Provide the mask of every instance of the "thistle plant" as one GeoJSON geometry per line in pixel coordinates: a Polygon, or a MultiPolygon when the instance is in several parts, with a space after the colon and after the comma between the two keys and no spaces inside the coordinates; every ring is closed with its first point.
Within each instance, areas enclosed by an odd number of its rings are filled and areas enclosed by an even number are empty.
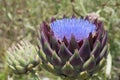
{"type": "MultiPolygon", "coordinates": [[[[43,22],[40,27],[38,39],[38,48],[36,48],[30,43],[26,41],[22,41],[8,50],[7,61],[9,66],[15,73],[20,74],[24,74],[28,72],[34,70],[32,69],[38,65],[38,64],[44,69],[51,73],[60,77],[64,80],[81,80],[88,79],[93,75],[96,73],[100,72],[105,65],[107,59],[106,59],[108,55],[107,33],[107,32],[104,28],[103,21],[99,20],[99,16],[93,13],[82,18],[78,18],[74,16],[70,18],[63,17],[62,19],[57,19],[53,18],[52,17],[51,22],[47,23],[48,22],[43,22]],[[39,59],[36,58],[37,54],[39,57],[39,59]]],[[[36,80],[40,79],[36,78],[36,80]]]]}
{"type": "Polygon", "coordinates": [[[16,45],[15,45],[8,49],[7,53],[8,53],[7,57],[7,61],[8,65],[12,70],[14,73],[19,74],[24,74],[30,71],[33,71],[31,70],[39,64],[39,59],[35,58],[37,57],[37,48],[36,48],[29,42],[24,40],[22,41],[16,45]]]}
{"type": "Polygon", "coordinates": [[[83,18],[77,18],[74,16],[70,18],[67,18],[63,17],[62,19],[58,19],[52,18],[50,23],[44,22],[41,24],[39,32],[39,50],[38,54],[40,58],[42,61],[41,66],[46,70],[54,74],[55,75],[60,76],[62,79],[67,80],[73,80],[77,79],[82,80],[86,79],[94,74],[98,72],[102,69],[105,64],[107,55],[108,55],[107,35],[107,34],[102,21],[100,21],[98,16],[93,14],[91,14],[83,18]]]}

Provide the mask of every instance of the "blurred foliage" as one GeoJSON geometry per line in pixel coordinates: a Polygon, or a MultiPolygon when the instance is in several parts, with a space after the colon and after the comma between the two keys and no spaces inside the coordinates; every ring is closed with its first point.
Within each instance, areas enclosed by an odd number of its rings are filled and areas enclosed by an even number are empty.
{"type": "MultiPolygon", "coordinates": [[[[110,49],[110,51],[112,55],[113,59],[113,63],[111,80],[120,80],[120,0],[0,0],[0,45],[1,43],[0,48],[0,80],[4,80],[8,78],[8,72],[6,67],[4,55],[6,54],[6,51],[12,44],[17,42],[25,38],[29,40],[34,44],[36,45],[37,30],[39,29],[39,26],[42,21],[46,20],[50,21],[48,20],[52,17],[61,18],[63,15],[70,16],[74,14],[79,17],[82,16],[86,15],[86,14],[91,12],[95,12],[99,13],[101,17],[105,24],[105,28],[108,30],[110,49]]],[[[24,77],[20,79],[21,78],[17,75],[15,78],[20,80],[29,79],[28,77],[24,77]]],[[[46,74],[42,74],[40,75],[44,75],[46,74]]]]}

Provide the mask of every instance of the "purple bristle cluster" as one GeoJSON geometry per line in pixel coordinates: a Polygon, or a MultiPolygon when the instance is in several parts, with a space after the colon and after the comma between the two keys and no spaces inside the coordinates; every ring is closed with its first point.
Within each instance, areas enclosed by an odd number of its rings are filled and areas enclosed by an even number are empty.
{"type": "Polygon", "coordinates": [[[63,40],[63,39],[65,36],[68,41],[70,40],[72,35],[74,35],[77,41],[78,41],[88,38],[89,34],[92,33],[93,34],[96,30],[96,26],[88,21],[89,20],[85,20],[80,18],[62,18],[64,19],[53,21],[50,25],[50,26],[55,36],[58,40],[63,40]]]}

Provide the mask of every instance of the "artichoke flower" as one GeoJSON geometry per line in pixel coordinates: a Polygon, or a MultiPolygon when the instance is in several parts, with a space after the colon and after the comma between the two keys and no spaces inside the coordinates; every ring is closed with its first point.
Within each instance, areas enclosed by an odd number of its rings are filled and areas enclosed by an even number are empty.
{"type": "Polygon", "coordinates": [[[37,57],[37,48],[35,48],[30,42],[23,40],[25,41],[22,41],[18,43],[16,44],[18,45],[15,45],[8,49],[7,53],[8,53],[6,57],[7,57],[7,61],[8,65],[14,73],[19,74],[24,74],[28,72],[29,71],[30,71],[39,64],[39,59],[35,57],[37,57]]]}
{"type": "Polygon", "coordinates": [[[77,18],[74,16],[70,18],[63,17],[62,19],[58,19],[58,20],[54,18],[51,19],[51,22],[47,23],[48,22],[43,22],[40,27],[38,40],[39,46],[39,50],[38,54],[40,58],[42,61],[41,66],[46,70],[56,75],[60,76],[66,80],[69,79],[73,80],[78,79],[84,79],[96,73],[102,69],[105,64],[107,55],[108,54],[107,35],[107,33],[105,29],[104,28],[103,22],[100,20],[99,21],[99,17],[93,14],[90,14],[84,18],[77,18]]]}

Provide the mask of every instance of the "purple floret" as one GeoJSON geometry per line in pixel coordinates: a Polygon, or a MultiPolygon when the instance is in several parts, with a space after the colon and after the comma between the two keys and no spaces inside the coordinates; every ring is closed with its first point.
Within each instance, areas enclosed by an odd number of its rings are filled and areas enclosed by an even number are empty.
{"type": "Polygon", "coordinates": [[[63,40],[64,36],[66,37],[68,41],[71,39],[71,35],[74,35],[77,41],[78,41],[88,38],[89,34],[92,33],[93,34],[96,30],[96,26],[88,21],[89,20],[85,20],[80,18],[64,18],[64,19],[53,21],[50,25],[51,28],[55,36],[58,40],[63,40]]]}

